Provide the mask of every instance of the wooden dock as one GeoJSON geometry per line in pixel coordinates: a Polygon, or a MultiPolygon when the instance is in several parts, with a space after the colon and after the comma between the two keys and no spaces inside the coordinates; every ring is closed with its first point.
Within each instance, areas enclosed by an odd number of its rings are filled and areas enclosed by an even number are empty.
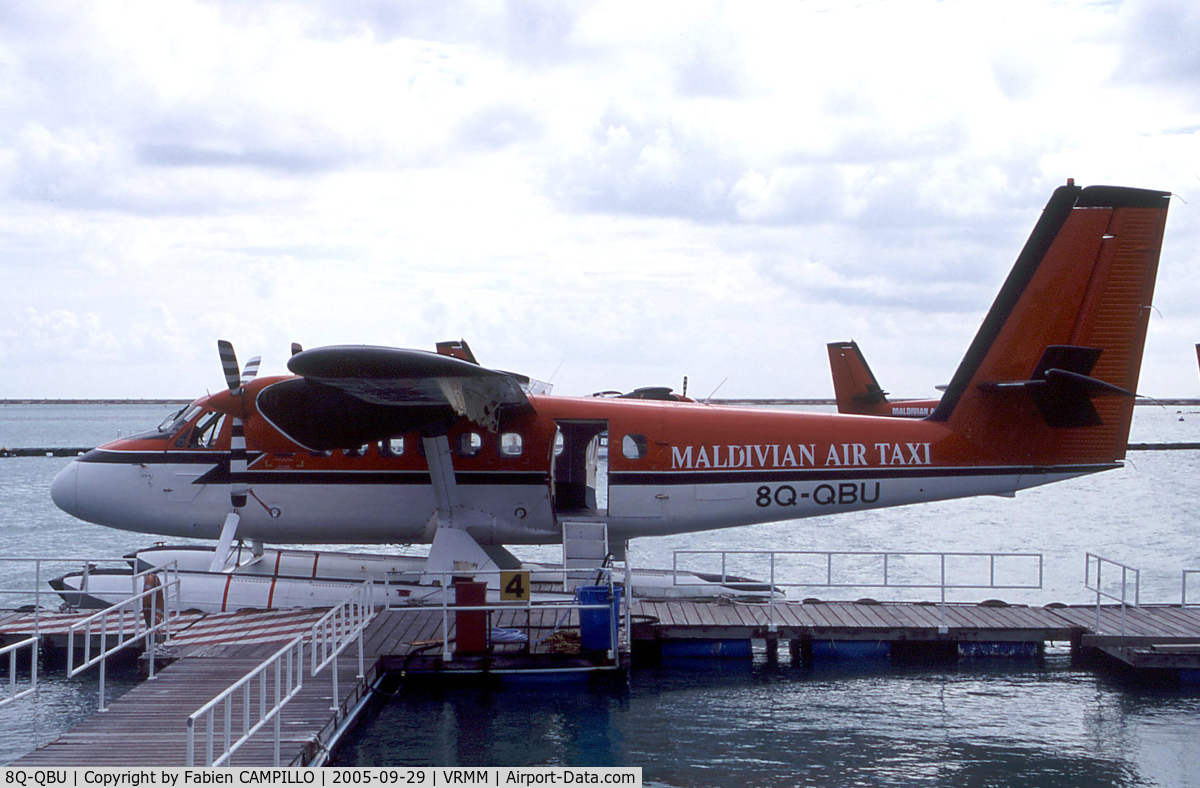
{"type": "MultiPolygon", "coordinates": [[[[676,645],[745,643],[744,650],[691,650],[691,654],[749,655],[750,640],[764,640],[772,659],[781,640],[788,644],[794,664],[807,664],[822,644],[881,644],[872,654],[900,658],[953,658],[971,644],[1037,644],[1069,641],[1074,649],[1101,651],[1133,667],[1185,671],[1200,670],[1200,607],[1146,605],[1136,608],[1102,607],[1097,629],[1095,605],[1034,607],[999,603],[953,604],[851,602],[732,603],[727,601],[635,601],[631,610],[635,653],[666,653],[676,645]]],[[[324,611],[292,609],[201,615],[182,621],[166,645],[175,661],[60,738],[13,762],[10,766],[184,765],[187,717],[310,626],[324,611]]],[[[491,626],[524,633],[527,643],[494,644],[486,653],[443,658],[441,609],[399,609],[379,612],[364,633],[364,676],[358,677],[356,648],[349,648],[338,662],[338,698],[334,698],[330,672],[304,677],[303,691],[282,709],[281,764],[299,766],[321,764],[376,682],[387,673],[455,675],[501,674],[514,670],[591,670],[615,668],[604,652],[572,653],[571,643],[553,643],[556,628],[578,623],[553,610],[532,611],[516,608],[495,616],[491,626]]],[[[234,754],[233,765],[267,765],[273,762],[273,743],[267,730],[234,754]]],[[[15,638],[27,622],[18,615],[0,615],[0,637],[15,638]]],[[[67,624],[63,617],[42,620],[43,634],[67,624]]]]}
{"type": "Polygon", "coordinates": [[[643,650],[690,655],[747,653],[721,646],[751,640],[764,640],[771,655],[781,640],[788,643],[795,661],[810,662],[815,644],[865,642],[887,644],[874,653],[903,659],[952,658],[961,653],[987,653],[977,647],[982,644],[1035,644],[1038,649],[1048,642],[1068,642],[1076,653],[1102,652],[1132,667],[1200,671],[1200,606],[1148,605],[1122,608],[1118,605],[1101,606],[1098,624],[1096,605],[1056,605],[1041,607],[990,602],[969,604],[904,603],[871,601],[750,604],[681,601],[635,602],[634,640],[643,650]],[[688,647],[689,641],[713,644],[709,651],[688,647]]]}
{"type": "MultiPolygon", "coordinates": [[[[186,721],[188,716],[243,677],[321,617],[325,610],[289,609],[189,616],[164,646],[173,661],[149,679],[110,703],[107,711],[95,714],[59,738],[7,765],[16,767],[106,765],[181,766],[186,764],[186,721]]],[[[351,645],[338,660],[338,697],[335,701],[329,670],[314,677],[305,672],[302,691],[282,709],[281,765],[305,766],[322,764],[343,728],[384,673],[390,670],[447,675],[474,675],[530,668],[543,655],[554,670],[616,667],[602,655],[561,655],[540,646],[529,648],[519,643],[497,646],[487,654],[462,655],[447,662],[442,659],[443,614],[440,608],[380,611],[363,634],[365,675],[358,677],[357,647],[351,645]]],[[[533,633],[578,623],[575,615],[564,621],[557,612],[516,609],[495,616],[492,626],[533,633]]],[[[232,765],[272,765],[274,748],[269,725],[233,755],[232,765]]],[[[24,615],[0,616],[0,636],[12,638],[31,629],[32,618],[24,615]]],[[[40,621],[43,633],[52,638],[67,627],[72,614],[55,614],[40,621]]],[[[449,639],[452,644],[456,633],[451,613],[449,639]]],[[[196,744],[197,761],[201,760],[202,745],[196,744]]]]}

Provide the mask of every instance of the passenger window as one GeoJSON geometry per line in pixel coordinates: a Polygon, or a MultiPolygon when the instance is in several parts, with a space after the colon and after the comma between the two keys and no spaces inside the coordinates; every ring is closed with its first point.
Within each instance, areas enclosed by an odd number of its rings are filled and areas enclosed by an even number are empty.
{"type": "Polygon", "coordinates": [[[397,457],[403,455],[404,451],[404,440],[403,436],[397,436],[381,442],[380,445],[381,453],[385,456],[397,457]]]}
{"type": "Polygon", "coordinates": [[[482,437],[479,433],[473,432],[467,432],[460,435],[457,442],[458,453],[460,456],[469,457],[476,456],[480,451],[482,447],[482,437]]]}
{"type": "Polygon", "coordinates": [[[553,449],[554,456],[560,456],[563,452],[565,448],[565,443],[564,438],[561,432],[556,432],[553,449]]]}
{"type": "Polygon", "coordinates": [[[647,454],[647,442],[645,436],[636,434],[626,434],[622,440],[622,452],[624,456],[629,459],[641,459],[647,454]]]}
{"type": "Polygon", "coordinates": [[[517,433],[508,432],[500,434],[499,449],[500,455],[506,457],[516,457],[521,455],[523,450],[523,439],[521,435],[517,433]]]}
{"type": "Polygon", "coordinates": [[[348,457],[362,457],[366,455],[368,448],[367,444],[351,449],[343,449],[343,454],[348,457]]]}

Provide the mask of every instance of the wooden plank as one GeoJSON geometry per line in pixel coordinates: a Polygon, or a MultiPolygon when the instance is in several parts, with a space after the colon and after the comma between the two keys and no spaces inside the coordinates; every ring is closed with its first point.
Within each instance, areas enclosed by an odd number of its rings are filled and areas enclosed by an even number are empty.
{"type": "Polygon", "coordinates": [[[751,604],[737,604],[733,608],[744,627],[756,628],[767,627],[769,620],[769,611],[765,605],[751,604]]]}
{"type": "Polygon", "coordinates": [[[848,602],[846,603],[837,603],[835,607],[831,605],[828,609],[836,614],[836,617],[841,623],[842,628],[855,629],[863,627],[857,612],[855,603],[848,602]]]}
{"type": "Polygon", "coordinates": [[[878,611],[879,605],[862,605],[856,604],[854,608],[855,613],[864,624],[864,629],[888,629],[892,628],[891,624],[884,620],[878,611]]]}
{"type": "Polygon", "coordinates": [[[383,610],[378,613],[365,632],[365,647],[370,654],[381,654],[380,647],[391,640],[394,632],[402,625],[402,616],[391,610],[383,610]]]}
{"type": "MultiPolygon", "coordinates": [[[[111,704],[108,713],[88,718],[66,735],[16,762],[25,765],[183,765],[186,739],[185,719],[189,714],[261,663],[256,660],[184,659],[159,672],[155,681],[137,686],[111,704]]],[[[282,722],[287,734],[282,741],[285,764],[298,755],[316,733],[333,717],[329,670],[317,677],[306,675],[301,695],[284,707],[282,722]]],[[[236,754],[233,763],[263,765],[271,763],[272,747],[264,742],[251,742],[236,754]]],[[[348,691],[355,689],[356,660],[346,659],[339,671],[340,686],[348,691]]]]}
{"type": "Polygon", "coordinates": [[[811,612],[817,624],[817,628],[839,628],[845,626],[844,622],[838,616],[838,603],[822,603],[811,606],[811,612]]]}
{"type": "Polygon", "coordinates": [[[710,603],[707,607],[716,627],[739,627],[743,625],[739,610],[737,605],[725,605],[717,603],[710,603]]]}
{"type": "Polygon", "coordinates": [[[977,606],[975,609],[988,624],[987,629],[1009,629],[1013,630],[1041,628],[1038,621],[1022,615],[1022,608],[1006,607],[977,606]]]}
{"type": "Polygon", "coordinates": [[[1179,635],[1186,636],[1195,635],[1200,637],[1200,617],[1189,615],[1184,608],[1176,607],[1151,608],[1155,620],[1161,620],[1179,635]]]}
{"type": "Polygon", "coordinates": [[[792,612],[801,626],[807,629],[816,625],[818,619],[815,615],[820,606],[812,604],[797,604],[792,608],[792,612]]]}
{"type": "Polygon", "coordinates": [[[776,623],[782,628],[793,629],[805,627],[797,613],[798,605],[790,604],[775,604],[776,623]]]}

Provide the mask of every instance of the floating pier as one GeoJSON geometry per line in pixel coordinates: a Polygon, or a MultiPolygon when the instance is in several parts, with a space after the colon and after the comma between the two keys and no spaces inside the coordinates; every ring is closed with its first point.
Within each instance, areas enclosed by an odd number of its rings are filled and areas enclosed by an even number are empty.
{"type": "MultiPolygon", "coordinates": [[[[1000,603],[807,602],[733,603],[726,600],[668,601],[634,600],[629,613],[633,654],[644,657],[753,657],[752,641],[766,642],[768,659],[776,659],[781,641],[797,667],[828,659],[950,660],[968,656],[1036,656],[1047,642],[1069,642],[1078,653],[1102,653],[1133,669],[1170,670],[1184,675],[1200,672],[1200,607],[1177,605],[1092,605],[1033,607],[1000,603]]],[[[490,676],[499,679],[510,673],[546,678],[573,671],[581,677],[618,669],[623,662],[612,652],[557,648],[543,633],[578,624],[578,610],[567,620],[557,611],[516,607],[493,616],[492,632],[523,632],[524,642],[491,642],[484,652],[453,654],[457,636],[453,618],[440,608],[403,608],[379,611],[362,633],[363,669],[360,675],[356,648],[348,648],[332,669],[313,677],[305,673],[301,690],[280,711],[279,763],[292,766],[322,765],[385,676],[490,676]]],[[[10,766],[186,765],[188,717],[324,615],[324,610],[287,609],[183,616],[160,653],[170,664],[58,739],[13,762],[10,766]]],[[[273,764],[275,744],[268,725],[230,758],[233,765],[273,764]]],[[[30,615],[9,612],[0,617],[0,635],[9,642],[30,632],[30,615]]],[[[53,643],[57,631],[67,626],[68,613],[40,619],[40,632],[53,643]]]]}
{"type": "MultiPolygon", "coordinates": [[[[159,660],[171,663],[59,738],[7,765],[20,767],[89,765],[185,766],[188,762],[188,717],[265,662],[285,644],[302,636],[327,610],[285,609],[180,616],[171,637],[160,647],[159,660]]],[[[583,676],[618,669],[615,653],[606,651],[563,653],[547,642],[494,643],[484,653],[454,653],[458,635],[454,612],[438,607],[378,611],[362,634],[362,674],[356,648],[352,646],[328,670],[311,677],[304,666],[302,683],[294,697],[279,709],[280,731],[278,764],[293,766],[323,765],[345,730],[353,725],[373,690],[387,674],[461,676],[574,673],[583,676]]],[[[529,634],[579,625],[579,613],[517,607],[492,616],[493,632],[523,632],[529,634]]],[[[230,757],[231,765],[267,765],[275,763],[275,740],[268,725],[230,757]]],[[[64,648],[63,632],[83,614],[41,615],[37,629],[51,648],[64,648]]],[[[0,617],[0,638],[13,642],[33,631],[34,616],[10,611],[0,617]]],[[[232,725],[236,728],[246,705],[257,705],[235,700],[232,725]]],[[[207,747],[195,747],[195,765],[206,764],[207,747]]],[[[223,722],[216,722],[219,754],[223,722]]]]}
{"type": "Polygon", "coordinates": [[[782,641],[788,645],[793,661],[809,665],[815,660],[866,657],[896,661],[942,661],[973,656],[1018,656],[1039,654],[1047,642],[1067,642],[1079,657],[1101,652],[1132,667],[1200,671],[1200,606],[1166,605],[1056,605],[1038,607],[991,601],[977,604],[885,602],[811,602],[748,604],[689,601],[635,602],[633,636],[635,648],[655,656],[700,656],[721,657],[750,655],[752,640],[764,640],[771,659],[782,641]]]}

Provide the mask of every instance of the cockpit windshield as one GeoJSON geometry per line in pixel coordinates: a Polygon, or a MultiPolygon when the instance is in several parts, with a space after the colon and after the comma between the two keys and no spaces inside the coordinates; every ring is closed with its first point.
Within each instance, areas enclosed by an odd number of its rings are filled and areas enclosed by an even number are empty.
{"type": "Polygon", "coordinates": [[[193,403],[180,409],[168,416],[159,424],[157,429],[159,433],[173,434],[181,428],[193,417],[200,408],[198,401],[193,403]]]}

